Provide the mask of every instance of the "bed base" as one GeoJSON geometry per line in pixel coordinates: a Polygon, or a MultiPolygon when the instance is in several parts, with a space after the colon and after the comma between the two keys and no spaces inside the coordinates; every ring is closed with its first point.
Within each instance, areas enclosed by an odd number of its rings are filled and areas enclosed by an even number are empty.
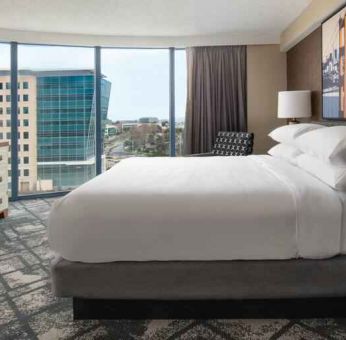
{"type": "Polygon", "coordinates": [[[323,260],[286,260],[228,261],[168,261],[91,263],[72,262],[58,257],[52,264],[52,288],[56,296],[73,298],[74,315],[76,319],[138,319],[153,318],[157,319],[178,318],[287,318],[346,317],[346,255],[323,260]]]}
{"type": "Polygon", "coordinates": [[[74,320],[103,319],[262,319],[266,318],[277,319],[318,318],[346,318],[346,297],[340,297],[338,298],[314,298],[286,299],[221,300],[113,300],[93,299],[73,298],[73,312],[74,320]]]}

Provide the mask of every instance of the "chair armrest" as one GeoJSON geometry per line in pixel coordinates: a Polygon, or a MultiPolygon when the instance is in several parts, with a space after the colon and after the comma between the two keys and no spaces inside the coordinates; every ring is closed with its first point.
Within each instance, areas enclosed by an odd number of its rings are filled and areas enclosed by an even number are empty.
{"type": "Polygon", "coordinates": [[[214,154],[210,152],[211,153],[203,153],[195,154],[187,155],[184,157],[203,157],[214,156],[214,154]]]}

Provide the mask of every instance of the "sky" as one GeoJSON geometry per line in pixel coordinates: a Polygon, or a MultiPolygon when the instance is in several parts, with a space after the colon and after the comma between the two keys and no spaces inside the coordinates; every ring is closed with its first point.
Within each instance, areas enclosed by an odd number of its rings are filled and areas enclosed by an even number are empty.
{"type": "MultiPolygon", "coordinates": [[[[149,116],[167,120],[169,116],[169,51],[165,49],[101,49],[101,71],[112,84],[108,114],[108,118],[114,120],[130,120],[149,116]]],[[[78,69],[85,68],[94,69],[94,52],[92,48],[48,46],[18,45],[18,69],[78,69]]],[[[175,57],[176,107],[176,120],[184,119],[185,113],[186,87],[186,59],[184,50],[178,50],[175,57]]],[[[10,50],[8,44],[0,44],[0,69],[8,69],[10,64],[10,50]]]]}

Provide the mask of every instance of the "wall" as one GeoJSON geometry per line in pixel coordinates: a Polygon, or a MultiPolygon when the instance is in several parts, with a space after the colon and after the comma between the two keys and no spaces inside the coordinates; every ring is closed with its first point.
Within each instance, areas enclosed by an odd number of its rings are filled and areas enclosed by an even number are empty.
{"type": "Polygon", "coordinates": [[[321,104],[322,81],[321,78],[321,65],[322,59],[321,54],[322,49],[321,26],[307,37],[287,52],[287,84],[288,90],[312,90],[312,120],[320,120],[322,111],[321,104]]]}
{"type": "Polygon", "coordinates": [[[303,11],[299,17],[295,20],[282,32],[281,37],[281,51],[287,51],[294,46],[300,41],[306,37],[312,32],[320,26],[321,22],[328,17],[335,11],[340,7],[345,4],[345,0],[313,0],[307,8],[303,11]]]}
{"type": "Polygon", "coordinates": [[[88,46],[92,47],[96,46],[111,47],[131,47],[135,48],[142,47],[151,47],[166,48],[171,47],[184,48],[188,46],[206,46],[229,45],[270,44],[274,42],[278,42],[278,38],[276,33],[263,34],[258,32],[243,32],[221,33],[206,35],[184,36],[171,36],[167,37],[155,36],[150,37],[142,36],[121,36],[101,35],[42,32],[15,30],[0,28],[0,40],[3,42],[15,41],[20,43],[35,44],[50,44],[78,46],[88,46]]]}
{"type": "Polygon", "coordinates": [[[248,132],[255,132],[255,146],[254,153],[258,154],[262,154],[267,152],[269,148],[275,144],[267,135],[275,127],[285,124],[285,122],[277,118],[277,103],[278,91],[286,90],[287,83],[286,72],[286,53],[280,53],[280,45],[254,45],[247,48],[247,76],[248,90],[247,94],[248,98],[247,102],[248,106],[248,132]]]}

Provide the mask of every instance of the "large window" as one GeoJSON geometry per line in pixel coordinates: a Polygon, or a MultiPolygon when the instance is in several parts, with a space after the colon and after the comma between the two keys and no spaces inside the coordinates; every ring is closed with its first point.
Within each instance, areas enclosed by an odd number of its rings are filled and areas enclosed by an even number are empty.
{"type": "Polygon", "coordinates": [[[109,82],[103,88],[103,101],[109,94],[109,112],[105,132],[105,143],[106,167],[109,168],[123,158],[134,156],[168,156],[170,148],[169,139],[169,49],[102,49],[101,68],[104,82],[109,82]]]}
{"type": "Polygon", "coordinates": [[[133,49],[101,48],[101,60],[97,48],[52,46],[44,45],[28,45],[12,43],[0,45],[0,141],[15,141],[12,136],[17,135],[18,148],[9,159],[9,189],[13,189],[13,197],[71,190],[96,176],[101,163],[103,172],[123,159],[129,157],[182,155],[185,116],[186,80],[185,50],[155,49],[133,49]],[[175,79],[175,116],[170,104],[173,97],[170,84],[175,79]],[[175,74],[170,74],[172,63],[172,50],[175,57],[175,74]],[[103,149],[96,148],[97,136],[101,136],[103,149]],[[95,70],[101,69],[101,77],[96,77],[95,70]],[[17,84],[11,84],[11,80],[17,75],[17,84]],[[11,71],[11,58],[14,63],[11,71]]]}
{"type": "Polygon", "coordinates": [[[96,175],[95,160],[95,122],[94,91],[94,49],[88,48],[18,45],[18,110],[19,152],[18,159],[19,169],[18,188],[19,194],[70,190],[91,179],[96,175]]]}

